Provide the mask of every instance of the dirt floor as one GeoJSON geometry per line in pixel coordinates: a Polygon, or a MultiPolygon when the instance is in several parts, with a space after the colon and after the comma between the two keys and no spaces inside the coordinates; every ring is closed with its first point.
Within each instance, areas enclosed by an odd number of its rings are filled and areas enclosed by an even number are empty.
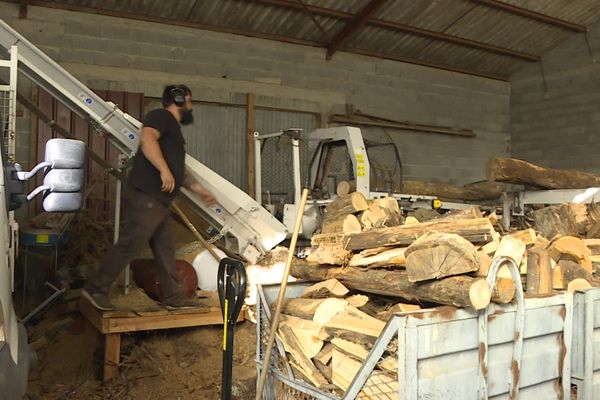
{"type": "MultiPolygon", "coordinates": [[[[77,311],[78,292],[75,288],[50,306],[26,326],[30,343],[36,350],[38,364],[31,368],[26,399],[182,399],[219,399],[221,395],[222,345],[222,326],[186,328],[140,332],[122,335],[120,366],[120,375],[110,383],[102,384],[104,340],[94,327],[77,311]]],[[[108,221],[99,222],[91,213],[80,212],[69,227],[69,236],[78,238],[61,249],[58,262],[58,277],[53,272],[52,254],[30,254],[30,264],[37,263],[29,270],[27,303],[22,304],[20,291],[14,296],[18,315],[22,317],[50,293],[42,282],[49,280],[63,287],[81,286],[84,279],[97,267],[112,238],[112,224],[108,221]]],[[[256,371],[255,367],[256,327],[254,323],[248,321],[237,324],[235,335],[232,397],[239,400],[253,399],[255,394],[256,371]]],[[[193,236],[182,224],[175,224],[175,238],[178,248],[194,240],[193,236]]],[[[152,256],[148,248],[140,257],[152,256]]]]}
{"type": "MultiPolygon", "coordinates": [[[[187,328],[142,332],[122,335],[120,376],[107,384],[101,382],[103,361],[103,340],[99,333],[78,311],[74,310],[76,301],[64,301],[53,305],[39,320],[27,325],[29,341],[36,350],[38,361],[30,372],[27,399],[219,399],[221,394],[222,326],[187,328]]],[[[255,365],[256,327],[250,320],[237,325],[235,332],[233,385],[232,391],[234,399],[253,399],[255,395],[255,365]]]]}

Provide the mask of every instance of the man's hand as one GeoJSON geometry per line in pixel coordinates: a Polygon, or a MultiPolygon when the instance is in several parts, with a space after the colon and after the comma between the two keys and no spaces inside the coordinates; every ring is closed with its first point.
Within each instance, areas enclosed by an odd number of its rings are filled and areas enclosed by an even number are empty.
{"type": "Polygon", "coordinates": [[[161,172],[160,174],[162,183],[161,190],[164,192],[172,193],[175,187],[175,180],[171,172],[168,168],[164,168],[161,172]]]}
{"type": "Polygon", "coordinates": [[[215,203],[215,199],[213,194],[209,191],[207,190],[198,183],[193,183],[191,186],[191,190],[199,195],[202,199],[207,205],[211,205],[215,203]]]}

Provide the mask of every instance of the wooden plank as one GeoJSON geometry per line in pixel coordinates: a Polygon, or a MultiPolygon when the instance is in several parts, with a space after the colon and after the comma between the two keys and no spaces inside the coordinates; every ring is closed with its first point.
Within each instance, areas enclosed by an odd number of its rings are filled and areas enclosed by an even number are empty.
{"type": "Polygon", "coordinates": [[[114,378],[118,375],[119,366],[121,337],[120,333],[105,334],[105,347],[104,366],[103,381],[105,382],[109,381],[114,378]]]}
{"type": "MultiPolygon", "coordinates": [[[[221,325],[223,322],[221,311],[220,309],[214,309],[210,311],[202,313],[178,314],[170,313],[166,315],[143,317],[109,318],[108,332],[112,333],[121,332],[129,332],[145,330],[167,329],[197,326],[214,325],[221,325]]],[[[241,321],[245,318],[242,312],[237,321],[241,321]]]]}
{"type": "Polygon", "coordinates": [[[347,243],[346,248],[349,250],[360,250],[368,248],[384,246],[408,246],[424,233],[431,230],[444,233],[450,233],[457,234],[474,243],[486,243],[492,241],[494,229],[490,222],[487,218],[477,218],[479,219],[459,220],[457,221],[444,219],[429,221],[417,224],[375,229],[360,233],[347,236],[347,243]]]}

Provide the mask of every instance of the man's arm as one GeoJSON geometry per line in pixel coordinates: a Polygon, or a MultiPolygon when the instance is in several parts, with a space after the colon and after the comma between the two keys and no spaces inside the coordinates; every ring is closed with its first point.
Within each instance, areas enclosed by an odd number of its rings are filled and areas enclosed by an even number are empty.
{"type": "Polygon", "coordinates": [[[142,129],[140,140],[140,146],[143,154],[160,173],[162,184],[161,190],[164,192],[173,192],[175,185],[175,180],[163,155],[158,141],[160,137],[160,132],[153,128],[144,126],[142,129]]]}
{"type": "Polygon", "coordinates": [[[209,204],[209,205],[214,203],[215,199],[212,193],[203,187],[194,177],[189,171],[186,166],[184,173],[184,177],[183,186],[188,189],[200,195],[205,203],[209,204]]]}

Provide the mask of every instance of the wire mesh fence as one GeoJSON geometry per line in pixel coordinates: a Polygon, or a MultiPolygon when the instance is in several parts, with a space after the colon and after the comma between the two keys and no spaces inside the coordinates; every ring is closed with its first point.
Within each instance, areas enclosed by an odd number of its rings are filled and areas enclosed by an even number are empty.
{"type": "Polygon", "coordinates": [[[11,96],[11,92],[8,90],[0,90],[0,122],[2,130],[2,151],[3,159],[13,163],[14,159],[14,123],[13,119],[15,116],[12,110],[13,106],[11,96]]]}

